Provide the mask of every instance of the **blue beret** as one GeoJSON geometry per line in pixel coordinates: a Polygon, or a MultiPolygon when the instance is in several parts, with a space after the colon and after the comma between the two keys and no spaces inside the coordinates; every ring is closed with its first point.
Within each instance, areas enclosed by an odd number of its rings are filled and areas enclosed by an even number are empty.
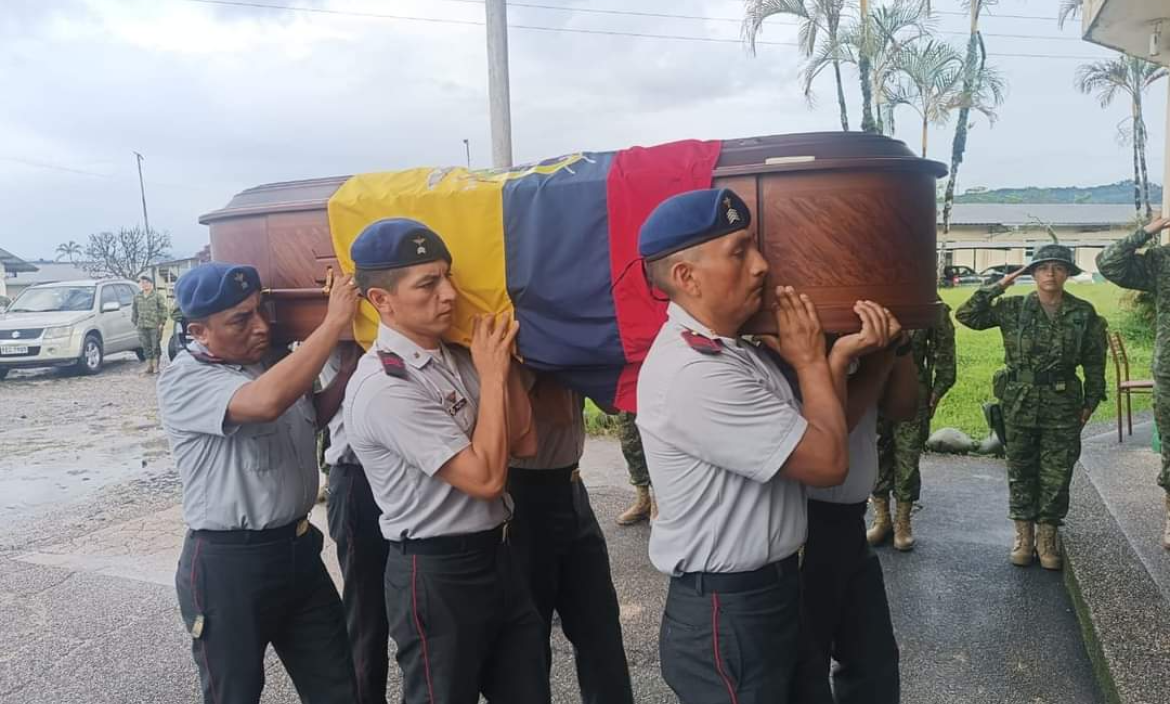
{"type": "Polygon", "coordinates": [[[393,269],[441,260],[451,263],[452,258],[445,244],[437,234],[425,225],[417,221],[403,218],[390,218],[376,221],[365,227],[351,246],[350,253],[356,269],[371,270],[393,269]]]}
{"type": "Polygon", "coordinates": [[[200,319],[235,306],[251,295],[261,290],[261,282],[257,270],[251,266],[219,262],[210,262],[199,265],[183,274],[178,280],[175,287],[175,297],[185,318],[200,319]]]}
{"type": "Polygon", "coordinates": [[[652,261],[702,243],[748,227],[751,221],[751,213],[745,202],[730,189],[708,189],[687,192],[670,197],[657,206],[641,227],[638,242],[639,254],[645,260],[652,261]]]}

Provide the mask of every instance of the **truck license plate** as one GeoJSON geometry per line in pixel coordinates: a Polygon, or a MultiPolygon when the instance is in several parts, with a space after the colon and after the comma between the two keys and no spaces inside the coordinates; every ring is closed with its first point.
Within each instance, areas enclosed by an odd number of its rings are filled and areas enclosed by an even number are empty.
{"type": "Polygon", "coordinates": [[[29,351],[28,346],[0,346],[0,355],[27,355],[29,351]]]}

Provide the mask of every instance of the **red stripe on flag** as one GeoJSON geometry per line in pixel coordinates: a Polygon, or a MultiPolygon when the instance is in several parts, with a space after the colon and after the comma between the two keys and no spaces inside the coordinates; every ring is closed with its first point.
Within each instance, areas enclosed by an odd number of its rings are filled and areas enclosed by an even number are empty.
{"type": "Polygon", "coordinates": [[[619,381],[614,403],[621,410],[635,411],[637,370],[665,318],[666,304],[652,297],[640,266],[631,263],[638,259],[637,242],[640,227],[655,207],[668,197],[687,191],[711,187],[713,171],[720,155],[722,142],[687,140],[647,148],[637,147],[617,152],[607,178],[607,206],[609,218],[609,240],[614,303],[623,350],[628,364],[619,381]]]}

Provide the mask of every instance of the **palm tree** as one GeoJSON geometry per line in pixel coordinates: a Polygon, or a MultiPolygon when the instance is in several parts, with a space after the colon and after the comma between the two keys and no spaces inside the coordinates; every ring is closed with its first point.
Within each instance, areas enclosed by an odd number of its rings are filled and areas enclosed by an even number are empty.
{"type": "Polygon", "coordinates": [[[1058,11],[1058,24],[1062,29],[1066,22],[1073,17],[1079,16],[1082,10],[1083,0],[1061,0],[1061,4],[1058,11]]]}
{"type": "MultiPolygon", "coordinates": [[[[777,15],[788,15],[800,18],[798,39],[801,50],[806,57],[811,57],[816,49],[820,37],[828,45],[834,47],[839,46],[839,31],[845,0],[746,0],[742,33],[753,55],[756,51],[756,40],[768,18],[777,15]]],[[[834,71],[841,124],[844,131],[849,131],[847,108],[841,74],[839,57],[833,56],[830,62],[834,71]]],[[[806,95],[812,94],[806,90],[806,95]]]]}
{"type": "Polygon", "coordinates": [[[1132,140],[1135,178],[1135,209],[1140,213],[1144,202],[1146,219],[1152,216],[1146,160],[1146,130],[1143,104],[1144,92],[1154,83],[1168,75],[1166,68],[1133,56],[1120,56],[1110,60],[1094,62],[1080,66],[1077,72],[1077,89],[1086,94],[1096,94],[1101,107],[1108,107],[1120,93],[1129,97],[1131,110],[1129,134],[1132,140]]]}
{"type": "Polygon", "coordinates": [[[56,261],[59,261],[63,258],[68,258],[70,263],[76,263],[76,258],[82,254],[82,248],[80,244],[72,240],[67,243],[58,245],[55,251],[57,254],[56,261]]]}
{"type": "Polygon", "coordinates": [[[863,33],[860,23],[851,25],[841,30],[838,43],[833,45],[823,38],[816,54],[810,58],[803,74],[803,85],[806,95],[810,93],[813,81],[835,61],[859,66],[862,55],[869,58],[869,82],[875,133],[893,134],[893,104],[889,103],[890,79],[897,64],[898,54],[907,46],[929,35],[930,25],[921,0],[896,0],[891,4],[879,7],[871,13],[869,31],[863,33]]]}
{"type": "Polygon", "coordinates": [[[874,119],[872,107],[873,99],[872,86],[870,73],[871,67],[871,57],[868,50],[870,46],[868,39],[870,28],[870,17],[868,0],[859,0],[860,12],[860,37],[858,57],[859,78],[860,78],[863,103],[862,108],[863,113],[861,127],[864,132],[870,133],[881,132],[874,119]]]}
{"type": "MultiPolygon", "coordinates": [[[[998,3],[998,0],[964,0],[970,12],[969,35],[964,63],[962,91],[965,98],[959,109],[952,145],[951,165],[944,197],[943,218],[943,232],[949,234],[950,222],[958,173],[966,152],[972,110],[977,102],[977,96],[986,94],[987,90],[982,84],[989,74],[986,62],[986,51],[979,28],[979,20],[983,11],[989,7],[998,3]]],[[[998,91],[1002,103],[1002,87],[998,91]]]]}
{"type": "Polygon", "coordinates": [[[928,129],[931,124],[945,124],[953,108],[958,104],[961,91],[964,64],[962,56],[948,44],[932,40],[921,44],[912,44],[899,53],[897,68],[897,81],[889,95],[891,105],[907,105],[916,111],[921,119],[921,134],[922,156],[926,158],[928,151],[928,129]]]}

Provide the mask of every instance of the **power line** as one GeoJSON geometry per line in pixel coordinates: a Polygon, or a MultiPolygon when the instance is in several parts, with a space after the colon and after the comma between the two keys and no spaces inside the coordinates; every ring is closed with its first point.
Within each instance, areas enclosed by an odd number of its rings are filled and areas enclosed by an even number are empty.
{"type": "MultiPolygon", "coordinates": [[[[484,22],[480,21],[356,11],[262,3],[245,0],[175,0],[181,2],[211,5],[264,9],[313,14],[467,26],[485,26],[484,22]]],[[[742,45],[742,40],[727,38],[596,29],[517,24],[509,24],[509,29],[555,33],[563,33],[698,42],[705,43],[742,45]]],[[[1001,52],[989,52],[989,56],[1004,57],[1079,60],[1094,60],[1102,57],[1096,56],[1001,52]]],[[[797,42],[764,41],[756,41],[756,46],[798,46],[797,42]]],[[[462,0],[444,0],[449,2],[462,0]]]]}
{"type": "MultiPolygon", "coordinates": [[[[728,23],[742,25],[743,19],[727,17],[716,17],[659,12],[653,12],[551,5],[509,0],[508,7],[611,16],[616,16],[728,23]]],[[[983,36],[1001,38],[1034,39],[1081,42],[1081,38],[1060,36],[1029,34],[1009,34],[989,32],[982,32],[983,36]]],[[[483,0],[437,0],[443,2],[461,4],[484,5],[483,0]]],[[[785,26],[799,26],[799,22],[771,18],[770,23],[785,26]]],[[[946,30],[938,30],[933,33],[969,37],[969,32],[946,30]]]]}

